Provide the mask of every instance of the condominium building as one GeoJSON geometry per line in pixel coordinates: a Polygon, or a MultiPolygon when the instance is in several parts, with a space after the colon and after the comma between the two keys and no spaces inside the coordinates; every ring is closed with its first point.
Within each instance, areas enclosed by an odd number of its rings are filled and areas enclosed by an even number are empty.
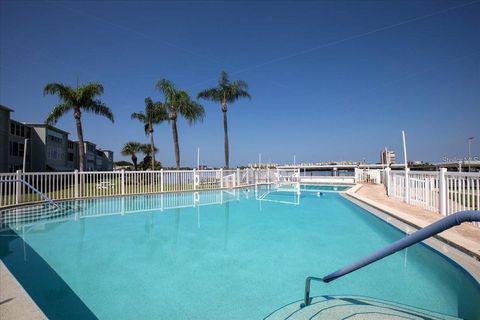
{"type": "Polygon", "coordinates": [[[390,150],[389,150],[385,148],[385,150],[382,150],[380,156],[380,160],[382,164],[390,165],[391,164],[395,164],[396,162],[396,156],[394,151],[390,150]]]}
{"type": "MultiPolygon", "coordinates": [[[[15,172],[16,170],[35,171],[71,171],[79,168],[79,160],[78,141],[73,141],[68,139],[69,133],[58,128],[42,123],[24,123],[11,119],[11,113],[13,110],[0,104],[0,172],[15,172]]],[[[98,149],[94,143],[85,140],[86,166],[86,170],[95,171],[106,171],[113,170],[113,151],[98,149]]]]}

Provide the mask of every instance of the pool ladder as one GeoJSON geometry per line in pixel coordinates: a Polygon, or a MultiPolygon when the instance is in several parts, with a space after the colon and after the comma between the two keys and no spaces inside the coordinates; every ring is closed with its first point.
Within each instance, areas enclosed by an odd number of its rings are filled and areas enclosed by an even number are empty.
{"type": "MultiPolygon", "coordinates": [[[[0,180],[0,183],[11,183],[15,182],[16,183],[20,183],[24,185],[30,189],[48,203],[60,210],[60,206],[46,195],[33,186],[29,183],[24,180],[20,179],[13,179],[9,180],[8,178],[7,180],[3,179],[5,180],[0,180]]],[[[19,188],[19,186],[16,187],[19,188]]]]}
{"type": "Polygon", "coordinates": [[[359,260],[336,271],[322,278],[310,276],[306,278],[304,300],[300,307],[302,308],[310,305],[311,301],[310,297],[311,281],[317,281],[327,283],[337,279],[397,252],[438,234],[448,229],[466,222],[480,221],[480,211],[461,211],[443,218],[432,224],[400,239],[385,247],[359,260]]]}

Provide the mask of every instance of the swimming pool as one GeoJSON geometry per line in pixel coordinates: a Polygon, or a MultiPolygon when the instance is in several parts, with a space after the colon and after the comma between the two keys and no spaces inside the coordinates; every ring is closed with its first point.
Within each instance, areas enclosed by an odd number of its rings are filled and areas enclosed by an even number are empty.
{"type": "Polygon", "coordinates": [[[344,191],[350,188],[352,186],[338,185],[328,185],[310,184],[301,184],[300,189],[306,191],[344,191]]]}
{"type": "MultiPolygon", "coordinates": [[[[323,276],[401,237],[401,232],[335,193],[326,193],[319,198],[315,193],[305,192],[298,196],[293,192],[281,192],[260,188],[256,193],[254,189],[245,189],[105,198],[71,202],[77,209],[43,222],[24,223],[14,220],[8,222],[12,230],[3,231],[0,240],[0,256],[2,260],[49,318],[87,319],[96,317],[105,319],[262,319],[278,308],[303,298],[305,276],[313,275],[323,276]]],[[[422,245],[416,245],[327,285],[314,286],[312,295],[357,295],[378,298],[445,314],[476,319],[480,313],[480,289],[478,283],[450,260],[422,245]]]]}

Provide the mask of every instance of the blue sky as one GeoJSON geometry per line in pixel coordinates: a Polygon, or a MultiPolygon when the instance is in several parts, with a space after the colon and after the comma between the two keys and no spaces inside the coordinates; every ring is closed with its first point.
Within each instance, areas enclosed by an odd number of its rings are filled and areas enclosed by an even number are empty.
{"type": "MultiPolygon", "coordinates": [[[[241,100],[229,107],[229,122],[231,165],[239,165],[257,161],[260,152],[264,161],[291,162],[295,153],[297,162],[312,162],[334,160],[364,160],[378,163],[380,150],[385,147],[395,150],[399,158],[403,158],[401,130],[406,129],[409,158],[439,163],[443,157],[466,157],[468,148],[467,137],[476,136],[471,150],[474,156],[480,154],[480,1],[258,1],[158,1],[139,2],[119,1],[0,1],[0,103],[14,108],[13,119],[41,123],[57,100],[53,97],[43,97],[42,90],[47,82],[60,82],[74,86],[79,78],[80,83],[100,81],[106,89],[102,98],[115,113],[115,125],[104,118],[83,114],[85,138],[114,151],[118,161],[122,144],[129,140],[147,141],[142,125],[130,119],[130,113],[143,110],[145,97],[150,96],[155,100],[164,99],[154,87],[157,80],[166,77],[195,96],[202,89],[215,86],[221,69],[228,71],[233,79],[243,79],[249,83],[252,100],[241,100]]],[[[179,130],[182,165],[195,165],[196,151],[200,146],[202,163],[214,166],[223,165],[223,130],[220,106],[205,101],[206,121],[191,127],[180,119],[179,130]]],[[[158,157],[168,167],[175,163],[170,125],[165,123],[156,127],[155,138],[160,150],[158,157]]],[[[56,125],[72,133],[72,138],[76,138],[73,116],[69,114],[56,125]]]]}

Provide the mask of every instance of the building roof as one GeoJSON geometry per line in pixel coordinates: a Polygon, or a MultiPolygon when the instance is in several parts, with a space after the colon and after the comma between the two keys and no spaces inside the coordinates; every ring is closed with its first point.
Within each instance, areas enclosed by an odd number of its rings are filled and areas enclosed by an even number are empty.
{"type": "Polygon", "coordinates": [[[70,133],[68,132],[58,128],[51,125],[48,125],[44,123],[29,123],[23,122],[23,124],[33,127],[43,127],[60,132],[68,135],[70,133]]]}
{"type": "Polygon", "coordinates": [[[9,108],[5,106],[0,104],[0,109],[3,110],[10,112],[14,112],[14,110],[9,108]]]}

